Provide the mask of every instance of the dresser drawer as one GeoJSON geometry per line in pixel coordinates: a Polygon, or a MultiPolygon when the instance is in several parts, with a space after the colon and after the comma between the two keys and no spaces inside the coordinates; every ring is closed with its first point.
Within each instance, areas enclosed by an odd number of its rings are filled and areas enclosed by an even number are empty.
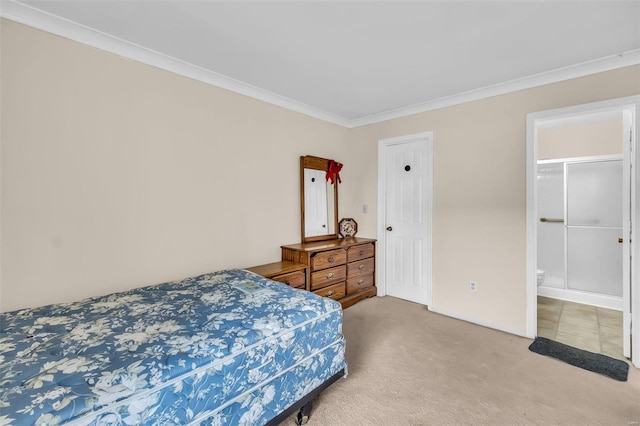
{"type": "Polygon", "coordinates": [[[371,242],[371,244],[366,244],[350,247],[347,251],[347,262],[353,262],[370,257],[374,257],[374,246],[371,242]]]}
{"type": "Polygon", "coordinates": [[[348,278],[351,278],[357,276],[372,274],[374,271],[374,258],[368,258],[361,261],[354,262],[347,264],[347,274],[348,278]]]}
{"type": "Polygon", "coordinates": [[[340,299],[345,296],[345,281],[320,289],[313,292],[323,297],[329,297],[335,300],[340,299]]]}
{"type": "MultiPolygon", "coordinates": [[[[309,241],[301,243],[281,246],[282,252],[282,265],[269,273],[268,277],[274,277],[282,281],[287,281],[281,276],[300,271],[306,274],[304,288],[319,295],[332,298],[340,302],[343,308],[350,306],[366,298],[377,295],[375,271],[376,241],[368,238],[351,237],[309,241]],[[280,269],[285,266],[298,269],[280,269]]],[[[290,285],[294,285],[290,280],[290,285]]]]}
{"type": "Polygon", "coordinates": [[[347,256],[345,249],[337,249],[328,251],[320,252],[314,255],[311,260],[311,265],[312,271],[328,268],[334,266],[345,264],[347,256]]]}
{"type": "Polygon", "coordinates": [[[363,289],[374,285],[374,278],[373,274],[370,274],[348,279],[346,283],[347,287],[347,294],[351,294],[356,293],[363,289]]]}
{"type": "Polygon", "coordinates": [[[304,271],[298,271],[290,273],[274,276],[272,280],[284,283],[292,287],[299,288],[305,288],[305,281],[306,275],[304,271]]]}
{"type": "Polygon", "coordinates": [[[346,277],[346,265],[326,269],[324,270],[311,273],[311,290],[316,290],[341,281],[344,281],[346,277]]]}

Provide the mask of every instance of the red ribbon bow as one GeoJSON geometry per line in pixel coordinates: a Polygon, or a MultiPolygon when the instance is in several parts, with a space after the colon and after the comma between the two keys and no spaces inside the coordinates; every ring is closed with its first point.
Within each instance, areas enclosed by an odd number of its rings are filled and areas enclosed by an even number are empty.
{"type": "Polygon", "coordinates": [[[341,179],[339,173],[341,170],[343,166],[344,165],[333,160],[329,160],[329,164],[328,169],[326,176],[327,181],[331,180],[331,184],[335,184],[335,179],[337,179],[338,183],[341,183],[341,179]]]}

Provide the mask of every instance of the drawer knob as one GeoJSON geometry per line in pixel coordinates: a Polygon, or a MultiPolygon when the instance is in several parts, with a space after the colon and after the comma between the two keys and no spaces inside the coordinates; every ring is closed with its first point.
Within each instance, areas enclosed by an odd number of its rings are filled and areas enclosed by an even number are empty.
{"type": "Polygon", "coordinates": [[[335,262],[334,261],[334,256],[332,255],[331,254],[328,258],[328,262],[331,263],[335,262]]]}
{"type": "Polygon", "coordinates": [[[332,291],[328,291],[326,294],[326,296],[332,296],[334,293],[334,291],[330,290],[332,291]]]}
{"type": "Polygon", "coordinates": [[[360,285],[364,283],[364,279],[360,279],[358,282],[359,286],[360,285]]]}
{"type": "Polygon", "coordinates": [[[364,255],[365,251],[364,250],[360,250],[359,253],[360,256],[364,255]]]}
{"type": "Polygon", "coordinates": [[[333,278],[334,274],[333,273],[329,273],[327,276],[327,279],[329,279],[333,278]]]}
{"type": "Polygon", "coordinates": [[[364,266],[366,265],[362,264],[360,266],[359,264],[359,269],[362,270],[366,267],[364,266]]]}

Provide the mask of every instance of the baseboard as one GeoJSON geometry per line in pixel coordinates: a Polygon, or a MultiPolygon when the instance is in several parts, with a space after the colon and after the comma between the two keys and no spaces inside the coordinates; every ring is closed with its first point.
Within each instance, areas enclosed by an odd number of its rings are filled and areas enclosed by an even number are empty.
{"type": "Polygon", "coordinates": [[[467,322],[488,328],[494,329],[500,331],[522,337],[529,338],[526,334],[526,330],[516,329],[507,327],[497,324],[486,321],[480,320],[462,315],[458,314],[458,313],[440,309],[432,306],[428,306],[427,309],[432,312],[450,317],[467,322]]]}

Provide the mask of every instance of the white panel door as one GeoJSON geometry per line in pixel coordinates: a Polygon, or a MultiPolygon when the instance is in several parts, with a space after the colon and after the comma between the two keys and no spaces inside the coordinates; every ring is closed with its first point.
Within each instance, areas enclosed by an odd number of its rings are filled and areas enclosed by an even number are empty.
{"type": "Polygon", "coordinates": [[[388,295],[427,305],[428,299],[428,258],[430,247],[430,227],[428,223],[430,213],[429,188],[431,176],[428,139],[424,139],[389,145],[386,149],[385,180],[386,203],[385,212],[385,273],[386,291],[388,295]]]}

